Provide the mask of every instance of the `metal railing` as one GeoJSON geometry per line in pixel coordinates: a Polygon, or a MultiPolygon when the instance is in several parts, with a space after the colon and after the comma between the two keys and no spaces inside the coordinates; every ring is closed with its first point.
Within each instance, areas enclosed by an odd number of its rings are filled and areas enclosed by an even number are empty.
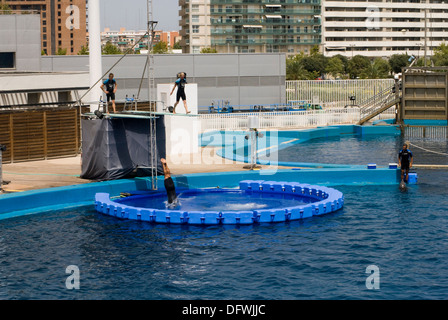
{"type": "Polygon", "coordinates": [[[445,141],[448,137],[448,126],[403,126],[402,128],[405,139],[418,138],[422,138],[434,140],[441,140],[445,141]]]}
{"type": "Polygon", "coordinates": [[[348,106],[359,106],[361,102],[365,101],[371,97],[376,95],[384,90],[392,88],[394,81],[393,79],[357,79],[355,80],[290,80],[286,81],[286,98],[288,103],[291,101],[313,101],[313,103],[319,104],[325,108],[342,108],[348,106]],[[354,97],[355,100],[350,100],[350,97],[354,97]]]}
{"type": "Polygon", "coordinates": [[[392,88],[387,88],[379,93],[365,100],[360,103],[361,119],[367,118],[387,107],[389,107],[398,102],[396,94],[393,92],[392,88]]]}
{"type": "Polygon", "coordinates": [[[201,131],[212,130],[246,130],[247,126],[248,116],[253,116],[255,115],[259,117],[259,129],[278,128],[307,128],[311,127],[332,125],[339,124],[354,124],[360,120],[360,112],[359,108],[341,108],[339,109],[297,111],[246,113],[212,114],[202,114],[198,116],[201,122],[201,131]]]}

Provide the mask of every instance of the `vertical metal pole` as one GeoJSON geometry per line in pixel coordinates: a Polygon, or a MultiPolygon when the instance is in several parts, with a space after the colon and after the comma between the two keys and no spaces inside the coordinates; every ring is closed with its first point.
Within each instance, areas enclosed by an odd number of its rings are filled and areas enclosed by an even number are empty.
{"type": "Polygon", "coordinates": [[[2,152],[6,150],[6,146],[2,145],[0,145],[0,193],[4,192],[3,191],[2,187],[3,183],[2,174],[2,152]]]}
{"type": "Polygon", "coordinates": [[[152,51],[152,46],[155,32],[154,29],[157,23],[158,22],[153,21],[153,9],[151,0],[147,0],[147,18],[148,50],[148,55],[147,59],[148,63],[148,99],[150,114],[150,144],[151,160],[150,158],[151,166],[151,186],[152,190],[157,190],[157,165],[158,161],[157,156],[156,131],[156,116],[153,109],[151,104],[154,87],[154,67],[152,51]]]}
{"type": "Polygon", "coordinates": [[[424,13],[424,67],[428,66],[427,65],[427,9],[425,6],[424,13]]]}
{"type": "MultiPolygon", "coordinates": [[[[100,23],[100,7],[99,0],[90,0],[89,3],[88,13],[89,17],[88,25],[89,29],[89,70],[90,86],[92,87],[102,76],[102,65],[101,46],[100,23]]],[[[97,83],[90,91],[90,100],[92,103],[90,106],[90,110],[92,113],[95,109],[94,101],[97,101],[98,97],[102,97],[102,92],[100,87],[101,83],[97,83]]]]}

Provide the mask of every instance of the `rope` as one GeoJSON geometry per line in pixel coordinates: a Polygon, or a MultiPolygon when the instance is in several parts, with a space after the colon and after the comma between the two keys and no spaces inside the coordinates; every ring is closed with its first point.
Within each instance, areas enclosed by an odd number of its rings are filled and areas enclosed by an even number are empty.
{"type": "Polygon", "coordinates": [[[92,88],[96,86],[115,66],[127,55],[135,48],[137,44],[139,44],[146,35],[148,35],[148,32],[147,32],[142,36],[141,36],[137,42],[130,48],[128,48],[120,59],[115,63],[94,83],[81,97],[77,102],[80,103],[83,98],[90,92],[92,88]]]}
{"type": "Polygon", "coordinates": [[[435,151],[434,151],[427,149],[424,148],[411,143],[409,143],[409,145],[413,145],[412,146],[417,148],[428,152],[437,154],[441,155],[448,156],[448,153],[443,153],[435,151]]]}

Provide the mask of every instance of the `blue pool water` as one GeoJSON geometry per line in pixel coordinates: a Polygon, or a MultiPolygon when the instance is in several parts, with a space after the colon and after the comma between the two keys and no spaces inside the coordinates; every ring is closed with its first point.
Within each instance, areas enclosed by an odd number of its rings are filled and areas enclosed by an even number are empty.
{"type": "Polygon", "coordinates": [[[419,184],[410,186],[408,193],[401,193],[396,186],[338,186],[345,196],[345,207],[336,213],[296,222],[235,227],[214,226],[206,227],[159,225],[117,219],[98,214],[92,207],[0,220],[0,299],[275,299],[448,299],[448,198],[446,192],[448,172],[435,170],[420,170],[419,184]],[[79,290],[68,290],[65,286],[66,275],[65,270],[68,265],[77,265],[81,274],[79,290]],[[371,291],[366,288],[366,267],[376,265],[380,272],[380,289],[371,291]]]}
{"type": "MultiPolygon", "coordinates": [[[[297,195],[285,195],[274,193],[247,192],[238,190],[208,190],[201,192],[195,191],[181,191],[178,195],[178,199],[177,206],[173,209],[187,211],[236,211],[262,209],[274,209],[292,207],[307,203],[313,202],[311,198],[301,197],[297,195]]],[[[164,192],[153,195],[136,196],[120,199],[115,201],[129,206],[141,208],[163,209],[167,209],[167,194],[164,192]]]]}
{"type": "MultiPolygon", "coordinates": [[[[0,299],[448,299],[448,223],[447,170],[418,170],[418,184],[410,185],[407,192],[400,192],[395,185],[335,186],[345,197],[344,208],[332,214],[284,223],[243,226],[207,226],[153,225],[148,223],[129,220],[121,220],[96,213],[94,206],[0,220],[0,299]],[[78,266],[80,273],[80,290],[68,290],[65,285],[67,277],[66,268],[71,265],[78,266]],[[366,268],[372,265],[379,269],[379,289],[368,289],[366,268]]],[[[358,153],[354,160],[362,158],[366,154],[383,157],[385,163],[392,162],[387,154],[394,156],[401,141],[396,136],[382,143],[372,140],[366,148],[358,147],[366,142],[348,137],[337,139],[322,139],[320,147],[313,148],[312,142],[299,155],[313,161],[318,157],[318,163],[327,158],[327,150],[349,148],[344,153],[332,154],[327,163],[346,163],[346,152],[358,153]]],[[[417,163],[446,164],[448,158],[413,148],[417,163]]],[[[433,150],[446,151],[446,141],[419,141],[415,139],[411,142],[433,150]]]]}
{"type": "Polygon", "coordinates": [[[298,162],[313,163],[365,165],[369,163],[375,163],[378,165],[386,166],[390,163],[397,163],[398,152],[405,141],[410,140],[411,144],[410,149],[416,156],[415,164],[448,164],[448,157],[440,153],[448,153],[448,140],[438,140],[430,141],[422,139],[406,139],[400,136],[385,135],[381,136],[375,135],[367,135],[363,136],[355,135],[343,135],[332,137],[311,139],[303,143],[294,144],[287,148],[278,150],[278,161],[285,162],[298,162]],[[418,148],[419,146],[438,153],[433,153],[418,148]]]}

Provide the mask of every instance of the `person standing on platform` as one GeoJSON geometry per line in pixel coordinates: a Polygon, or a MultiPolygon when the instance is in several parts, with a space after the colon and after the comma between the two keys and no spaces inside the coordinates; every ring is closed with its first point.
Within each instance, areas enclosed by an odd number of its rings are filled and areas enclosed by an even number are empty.
{"type": "Polygon", "coordinates": [[[101,89],[106,93],[107,99],[107,103],[108,105],[110,100],[112,102],[113,112],[116,113],[115,96],[118,86],[113,73],[109,73],[109,79],[103,82],[102,86],[101,84],[101,89]]]}
{"type": "Polygon", "coordinates": [[[401,168],[401,180],[407,183],[408,182],[409,170],[412,167],[413,163],[413,156],[412,152],[408,149],[408,145],[405,143],[402,148],[399,152],[398,157],[398,163],[401,168]],[[406,176],[404,180],[404,177],[404,176],[406,172],[406,176]]]}
{"type": "Polygon", "coordinates": [[[170,94],[170,96],[172,95],[176,87],[178,88],[176,96],[176,102],[174,105],[173,110],[173,114],[176,114],[175,109],[178,104],[180,100],[180,98],[182,98],[186,113],[189,114],[190,112],[188,110],[185,91],[185,86],[187,82],[186,79],[186,75],[183,71],[179,74],[179,78],[175,81],[174,86],[170,94]]]}

